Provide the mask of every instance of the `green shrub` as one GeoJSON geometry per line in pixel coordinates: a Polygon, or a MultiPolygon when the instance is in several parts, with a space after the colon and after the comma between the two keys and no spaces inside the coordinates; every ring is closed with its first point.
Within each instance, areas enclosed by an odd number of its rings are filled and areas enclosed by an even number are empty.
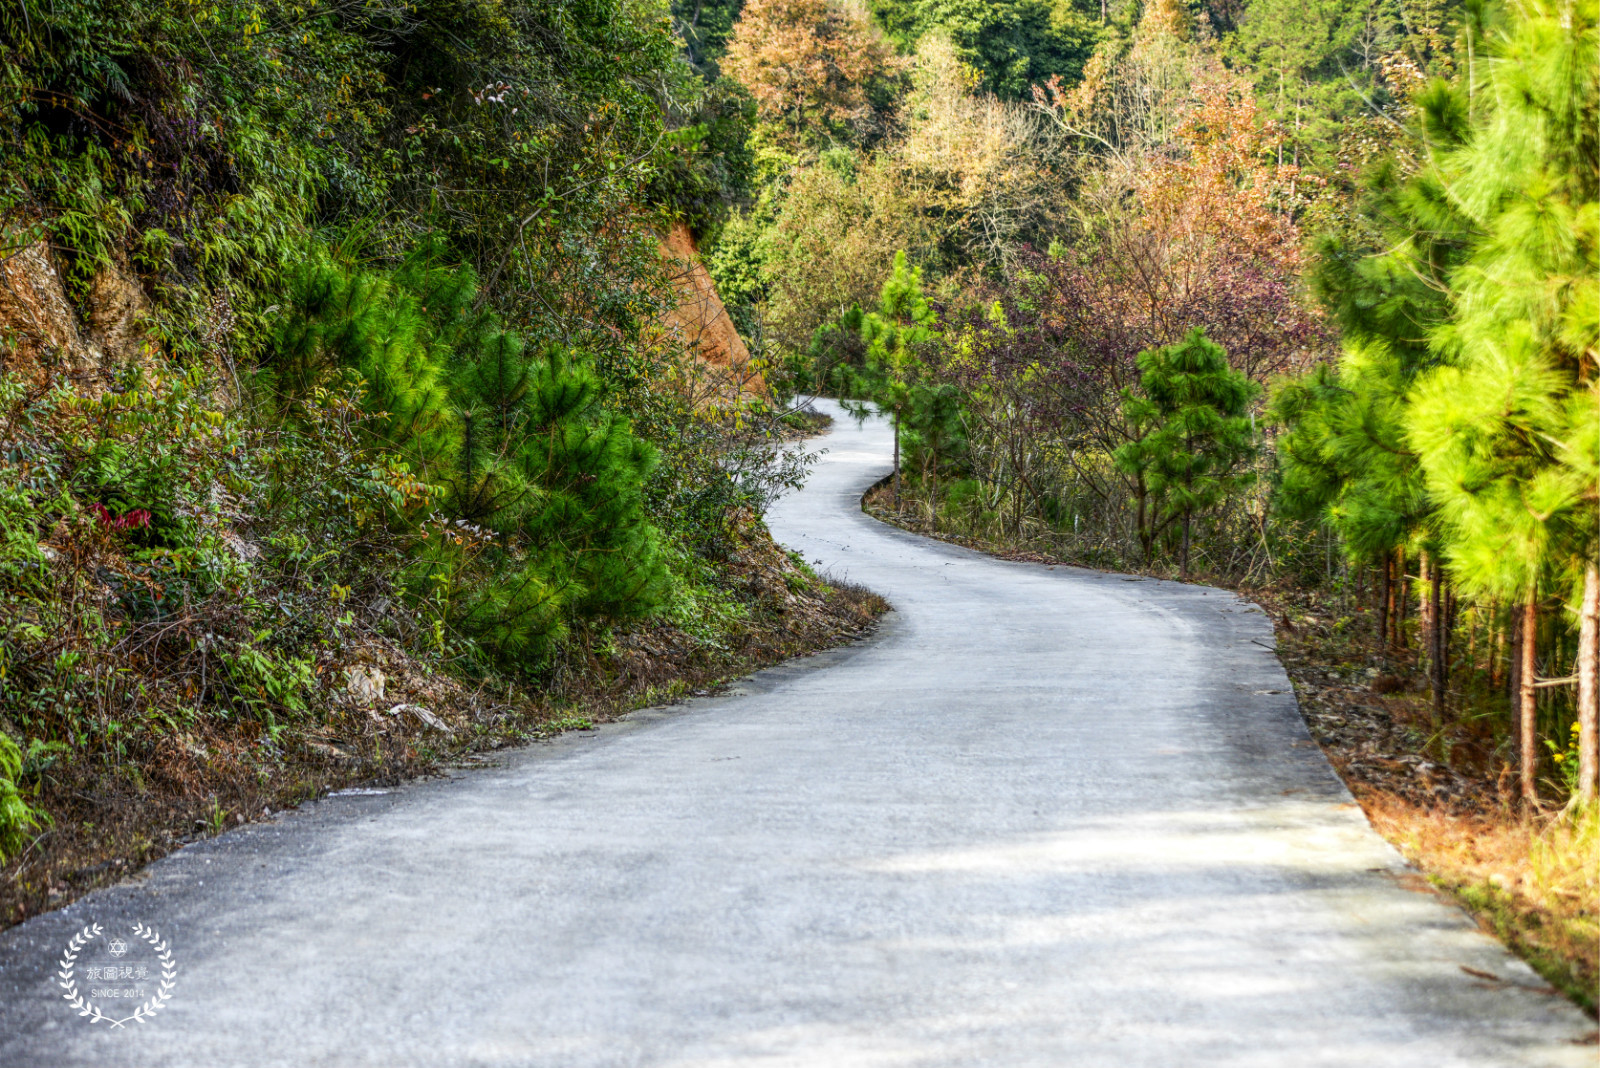
{"type": "Polygon", "coordinates": [[[22,776],[23,754],[16,742],[4,732],[0,732],[0,862],[19,852],[27,842],[27,832],[44,825],[49,819],[45,814],[29,806],[23,799],[17,787],[17,780],[22,776]]]}
{"type": "Polygon", "coordinates": [[[581,357],[553,345],[533,349],[478,305],[475,274],[466,267],[440,267],[427,248],[390,272],[347,267],[320,251],[291,277],[289,295],[275,335],[268,384],[288,411],[344,372],[357,373],[365,386],[363,432],[429,488],[419,499],[394,510],[391,519],[421,535],[408,570],[414,593],[436,608],[440,625],[503,666],[536,667],[575,619],[628,617],[647,613],[662,604],[669,580],[656,531],[645,512],[641,487],[656,461],[654,450],[601,404],[602,383],[581,357]]]}

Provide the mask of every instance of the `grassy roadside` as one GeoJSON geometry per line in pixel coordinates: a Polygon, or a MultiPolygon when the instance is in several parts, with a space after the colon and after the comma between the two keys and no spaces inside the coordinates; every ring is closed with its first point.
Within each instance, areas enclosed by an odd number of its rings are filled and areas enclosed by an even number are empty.
{"type": "Polygon", "coordinates": [[[600,724],[639,708],[702,693],[763,667],[861,638],[888,607],[881,598],[855,586],[825,582],[775,544],[762,526],[751,522],[740,533],[724,567],[726,586],[736,591],[738,624],[713,633],[658,620],[573,642],[542,690],[486,682],[472,686],[414,657],[396,643],[371,638],[320,679],[331,709],[313,727],[264,740],[248,721],[201,720],[166,735],[159,744],[111,763],[47,761],[38,770],[36,804],[53,814],[52,824],[0,869],[0,927],[64,905],[94,888],[109,885],[180,846],[347,786],[393,784],[479,753],[600,724]]]}
{"type": "MultiPolygon", "coordinates": [[[[1408,652],[1379,649],[1375,624],[1358,608],[1352,616],[1316,592],[1291,587],[1232,587],[1267,610],[1275,623],[1280,658],[1295,687],[1299,706],[1311,733],[1365,811],[1373,826],[1435,885],[1592,1016],[1600,987],[1600,808],[1574,812],[1526,812],[1516,805],[1509,775],[1492,737],[1490,713],[1462,713],[1441,728],[1431,724],[1427,681],[1408,652]]],[[[885,481],[864,496],[863,509],[888,524],[1012,560],[1081,566],[1036,545],[1004,546],[932,530],[911,501],[897,511],[885,481]]],[[[1148,569],[1138,573],[1176,579],[1171,570],[1148,569]]],[[[1490,698],[1469,693],[1455,695],[1466,703],[1490,698]]]]}

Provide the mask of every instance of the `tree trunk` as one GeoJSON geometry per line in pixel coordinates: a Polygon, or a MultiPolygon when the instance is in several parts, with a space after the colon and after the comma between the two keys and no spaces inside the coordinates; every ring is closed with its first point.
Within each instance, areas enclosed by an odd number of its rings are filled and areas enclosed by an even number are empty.
{"type": "Polygon", "coordinates": [[[1518,703],[1520,699],[1522,619],[1522,609],[1520,604],[1514,604],[1508,607],[1508,621],[1510,650],[1508,668],[1507,691],[1510,707],[1512,711],[1512,738],[1515,746],[1518,703]]]}
{"type": "Polygon", "coordinates": [[[1430,687],[1433,678],[1434,626],[1431,591],[1431,556],[1425,549],[1418,554],[1418,582],[1421,586],[1417,591],[1418,596],[1419,642],[1419,660],[1426,658],[1430,687]]]}
{"type": "Polygon", "coordinates": [[[1183,520],[1180,565],[1180,572],[1183,577],[1187,577],[1189,570],[1189,558],[1191,535],[1192,513],[1185,511],[1183,520]]]}
{"type": "Polygon", "coordinates": [[[900,447],[899,434],[900,417],[898,409],[893,409],[892,414],[892,423],[894,439],[893,450],[893,494],[895,509],[897,513],[900,507],[901,493],[900,447]]]}
{"type": "Polygon", "coordinates": [[[1148,494],[1142,474],[1137,477],[1136,488],[1136,501],[1138,534],[1146,566],[1151,563],[1153,552],[1153,537],[1149,530],[1148,515],[1148,494]]]}
{"type": "Polygon", "coordinates": [[[1445,718],[1446,665],[1445,660],[1448,641],[1447,620],[1442,608],[1441,588],[1443,583],[1440,569],[1435,559],[1429,559],[1429,636],[1430,678],[1433,706],[1433,719],[1435,726],[1443,725],[1445,718]]]}
{"type": "Polygon", "coordinates": [[[1409,578],[1406,572],[1406,554],[1403,546],[1397,550],[1397,573],[1396,580],[1398,587],[1395,606],[1396,612],[1393,626],[1394,644],[1396,649],[1403,650],[1408,648],[1404,629],[1409,602],[1409,578]]]}
{"type": "Polygon", "coordinates": [[[1581,610],[1578,661],[1578,703],[1579,751],[1578,796],[1586,804],[1595,800],[1600,772],[1600,736],[1597,732],[1597,716],[1600,712],[1600,566],[1591,561],[1586,566],[1583,598],[1581,610]]]}
{"type": "Polygon", "coordinates": [[[1517,711],[1521,796],[1530,807],[1537,802],[1536,772],[1538,760],[1536,731],[1537,719],[1536,659],[1538,608],[1536,592],[1530,591],[1527,602],[1522,606],[1522,618],[1517,711]]]}
{"type": "Polygon", "coordinates": [[[1467,668],[1469,673],[1477,671],[1478,636],[1480,625],[1480,614],[1475,609],[1472,613],[1471,622],[1468,628],[1467,668]]]}
{"type": "Polygon", "coordinates": [[[1503,659],[1507,627],[1500,621],[1498,600],[1491,600],[1488,611],[1490,631],[1488,682],[1491,690],[1497,690],[1503,681],[1503,659]]]}
{"type": "Polygon", "coordinates": [[[1020,478],[1013,482],[1014,499],[1013,518],[1013,543],[1020,545],[1021,541],[1021,530],[1023,519],[1023,488],[1020,478]]]}
{"type": "Polygon", "coordinates": [[[1441,680],[1448,700],[1448,692],[1452,677],[1453,664],[1451,652],[1451,641],[1460,623],[1460,603],[1442,568],[1440,573],[1441,593],[1443,607],[1440,652],[1441,680]]]}
{"type": "Polygon", "coordinates": [[[1379,614],[1379,650],[1386,653],[1389,640],[1389,627],[1392,604],[1391,574],[1392,570],[1392,554],[1386,554],[1382,563],[1382,572],[1378,606],[1379,614]]]}

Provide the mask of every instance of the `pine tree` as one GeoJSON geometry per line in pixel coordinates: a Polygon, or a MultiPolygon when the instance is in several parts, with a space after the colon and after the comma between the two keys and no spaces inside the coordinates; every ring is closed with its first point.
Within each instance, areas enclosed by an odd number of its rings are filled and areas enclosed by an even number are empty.
{"type": "Polygon", "coordinates": [[[278,325],[271,368],[277,388],[288,397],[304,397],[315,383],[340,370],[357,372],[365,383],[369,433],[434,488],[432,516],[396,514],[391,520],[422,535],[409,570],[417,587],[432,593],[442,606],[442,622],[504,667],[535,669],[576,620],[646,614],[663,603],[669,579],[656,530],[646,515],[641,487],[657,460],[653,449],[601,405],[601,383],[583,360],[554,346],[534,351],[477,303],[476,279],[469,269],[438,265],[436,249],[426,246],[392,273],[337,265],[327,254],[312,255],[292,281],[287,312],[278,325]]]}
{"type": "MultiPolygon", "coordinates": [[[[1419,381],[1406,418],[1407,441],[1418,454],[1429,495],[1437,502],[1445,532],[1445,553],[1457,581],[1472,595],[1510,597],[1535,606],[1549,589],[1578,617],[1600,583],[1600,366],[1600,76],[1597,72],[1596,2],[1535,2],[1521,6],[1484,61],[1485,85],[1470,139],[1434,161],[1452,206],[1471,219],[1476,233],[1466,257],[1451,277],[1451,316],[1433,329],[1429,340],[1446,362],[1419,381]]],[[[1596,679],[1592,667],[1580,681],[1581,795],[1590,800],[1596,792],[1596,679]]],[[[1441,94],[1435,112],[1466,110],[1460,89],[1453,100],[1441,94]]],[[[1594,628],[1585,626],[1583,663],[1594,664],[1594,628]]],[[[1532,717],[1532,678],[1522,679],[1524,719],[1532,717]]],[[[1532,794],[1532,768],[1524,755],[1524,792],[1532,794]]]]}
{"type": "Polygon", "coordinates": [[[1135,437],[1114,453],[1118,468],[1133,478],[1140,539],[1147,560],[1152,558],[1156,541],[1171,522],[1180,522],[1180,569],[1187,576],[1194,519],[1218,506],[1232,493],[1248,485],[1254,476],[1244,465],[1256,448],[1248,409],[1260,386],[1229,366],[1225,352],[1197,326],[1175,345],[1140,352],[1137,363],[1142,373],[1139,391],[1124,390],[1123,414],[1135,437]]]}
{"type": "Polygon", "coordinates": [[[894,494],[898,502],[901,485],[901,432],[922,367],[917,348],[935,338],[936,314],[922,292],[921,268],[910,267],[904,250],[895,255],[891,276],[883,283],[878,310],[866,313],[854,308],[842,321],[842,328],[859,336],[866,349],[862,368],[839,365],[836,374],[841,396],[868,401],[890,414],[894,435],[894,494]]]}

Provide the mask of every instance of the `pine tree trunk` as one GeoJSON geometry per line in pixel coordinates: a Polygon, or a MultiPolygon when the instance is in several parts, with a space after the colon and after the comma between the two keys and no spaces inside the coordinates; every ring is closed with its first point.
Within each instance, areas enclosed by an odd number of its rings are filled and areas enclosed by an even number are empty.
{"type": "Polygon", "coordinates": [[[1418,561],[1418,614],[1420,635],[1419,661],[1425,657],[1430,687],[1433,677],[1434,621],[1432,612],[1430,554],[1424,550],[1419,552],[1418,561]]]}
{"type": "Polygon", "coordinates": [[[900,418],[898,409],[894,409],[892,413],[892,423],[894,439],[893,450],[893,496],[896,513],[900,510],[901,492],[900,448],[899,432],[900,418]]]}
{"type": "Polygon", "coordinates": [[[1488,612],[1490,629],[1489,678],[1489,685],[1492,691],[1498,689],[1503,680],[1503,660],[1507,627],[1500,621],[1498,600],[1491,600],[1488,612]]]}
{"type": "Polygon", "coordinates": [[[1404,627],[1406,621],[1409,602],[1409,578],[1406,572],[1406,554],[1403,546],[1397,550],[1397,580],[1396,611],[1393,625],[1394,645],[1398,651],[1408,648],[1404,627]]]}
{"type": "Polygon", "coordinates": [[[1382,564],[1382,572],[1378,606],[1379,614],[1379,641],[1380,651],[1386,652],[1389,639],[1389,625],[1392,606],[1391,574],[1392,570],[1392,554],[1386,554],[1382,564]]]}
{"type": "Polygon", "coordinates": [[[1430,664],[1430,677],[1433,705],[1433,719],[1436,726],[1443,724],[1445,717],[1445,699],[1446,677],[1445,651],[1448,639],[1445,614],[1442,610],[1442,576],[1436,560],[1430,560],[1429,578],[1430,596],[1429,614],[1430,664]]]}
{"type": "Polygon", "coordinates": [[[1536,772],[1538,759],[1536,730],[1537,722],[1536,655],[1538,615],[1537,594],[1531,590],[1527,601],[1522,607],[1522,620],[1518,678],[1519,686],[1516,704],[1517,711],[1521,796],[1530,807],[1537,802],[1536,772]]]}
{"type": "Polygon", "coordinates": [[[1468,632],[1467,665],[1469,673],[1477,670],[1478,633],[1480,628],[1480,621],[1479,614],[1474,610],[1468,632]]]}
{"type": "Polygon", "coordinates": [[[1185,511],[1183,521],[1180,570],[1183,577],[1187,577],[1189,570],[1189,555],[1190,549],[1192,516],[1190,512],[1185,511]]]}
{"type": "Polygon", "coordinates": [[[1581,610],[1578,661],[1579,770],[1578,795],[1584,803],[1594,801],[1597,791],[1597,780],[1600,776],[1600,736],[1597,732],[1597,718],[1600,714],[1600,566],[1591,561],[1586,567],[1583,598],[1581,610]]]}
{"type": "Polygon", "coordinates": [[[1521,604],[1513,604],[1508,609],[1509,646],[1507,692],[1512,715],[1512,728],[1511,732],[1515,746],[1518,703],[1520,699],[1522,614],[1521,604]]]}
{"type": "Polygon", "coordinates": [[[1149,531],[1148,514],[1148,494],[1142,474],[1137,477],[1136,490],[1136,500],[1138,533],[1145,564],[1148,566],[1151,562],[1153,553],[1153,537],[1149,531]]]}
{"type": "Polygon", "coordinates": [[[1447,692],[1452,676],[1451,640],[1459,625],[1459,602],[1442,568],[1440,574],[1440,581],[1442,604],[1442,623],[1440,650],[1440,661],[1443,683],[1447,692]]]}

